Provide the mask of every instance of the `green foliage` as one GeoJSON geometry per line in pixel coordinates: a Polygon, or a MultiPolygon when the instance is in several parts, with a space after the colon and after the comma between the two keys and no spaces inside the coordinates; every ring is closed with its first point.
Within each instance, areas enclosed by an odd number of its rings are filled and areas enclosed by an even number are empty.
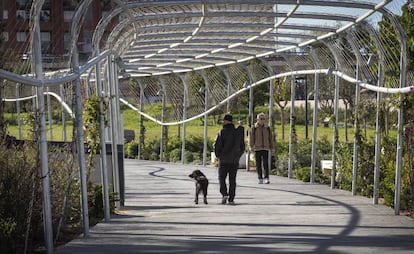
{"type": "MultiPolygon", "coordinates": [[[[295,178],[304,182],[309,182],[310,180],[311,171],[311,167],[307,166],[308,167],[300,167],[295,170],[295,178]]],[[[329,181],[329,177],[328,177],[321,172],[320,170],[316,170],[315,172],[314,181],[318,183],[327,184],[329,181]]]]}
{"type": "Polygon", "coordinates": [[[83,124],[85,128],[85,136],[87,137],[87,141],[91,150],[96,151],[99,147],[99,129],[100,121],[99,104],[100,100],[98,96],[92,95],[89,99],[85,100],[84,105],[83,120],[83,124]]]}
{"type": "Polygon", "coordinates": [[[172,150],[171,151],[169,155],[169,161],[172,162],[177,162],[181,160],[181,148],[176,148],[172,150]]]}
{"type": "Polygon", "coordinates": [[[392,207],[394,202],[395,184],[396,155],[395,150],[396,144],[395,139],[390,139],[387,137],[383,137],[382,148],[384,152],[381,157],[381,168],[383,169],[380,176],[381,178],[380,184],[381,196],[384,200],[384,203],[388,206],[392,207]]]}
{"type": "MultiPolygon", "coordinates": [[[[102,219],[104,218],[104,211],[103,202],[104,204],[102,186],[101,184],[97,184],[93,185],[94,184],[89,183],[88,189],[89,215],[92,220],[92,221],[89,222],[93,225],[97,223],[102,219]]],[[[120,200],[118,194],[112,191],[109,194],[110,210],[111,214],[115,212],[115,202],[120,200]]]]}
{"type": "Polygon", "coordinates": [[[297,167],[295,171],[295,178],[304,182],[309,182],[310,180],[311,167],[297,167]]]}
{"type": "Polygon", "coordinates": [[[137,158],[138,152],[138,142],[134,141],[133,141],[126,143],[124,146],[124,154],[125,158],[137,158]]]}
{"type": "MultiPolygon", "coordinates": [[[[299,140],[297,146],[297,147],[294,151],[294,174],[296,178],[302,180],[309,181],[310,177],[310,170],[312,151],[312,140],[299,140]]],[[[331,159],[331,142],[328,141],[326,136],[324,136],[319,140],[317,141],[315,171],[315,182],[323,183],[327,183],[327,177],[323,175],[320,169],[320,160],[325,159],[331,159]]],[[[289,141],[281,141],[276,143],[277,159],[275,166],[276,167],[271,173],[284,176],[288,176],[289,147],[289,141]]]]}
{"type": "MultiPolygon", "coordinates": [[[[186,141],[186,151],[184,160],[186,164],[187,163],[202,164],[203,153],[204,139],[202,136],[198,136],[190,135],[186,141]]],[[[181,152],[182,140],[176,137],[172,137],[167,140],[166,145],[164,149],[163,159],[164,161],[175,162],[181,161],[181,152]]],[[[160,140],[157,139],[148,140],[141,148],[141,158],[148,160],[159,160],[160,152],[160,140]]],[[[131,145],[127,145],[125,149],[126,153],[125,152],[126,157],[132,158],[133,156],[130,154],[136,154],[134,149],[138,146],[131,142],[131,145]]],[[[213,146],[213,139],[207,139],[207,150],[212,152],[213,146]]],[[[209,153],[207,157],[209,160],[209,153]]]]}
{"type": "Polygon", "coordinates": [[[311,140],[305,140],[298,141],[297,150],[295,150],[296,156],[296,166],[300,168],[305,167],[311,165],[311,158],[312,144],[311,140]]]}
{"type": "Polygon", "coordinates": [[[410,1],[406,1],[408,2],[402,7],[402,14],[400,18],[399,16],[399,20],[403,28],[406,35],[407,41],[407,45],[412,45],[408,47],[407,58],[407,71],[413,72],[414,70],[414,63],[413,65],[414,57],[414,25],[413,27],[414,19],[414,13],[412,9],[410,7],[410,1]]]}
{"type": "Polygon", "coordinates": [[[5,253],[4,251],[10,251],[17,252],[17,245],[22,242],[26,224],[26,216],[28,208],[27,206],[30,202],[30,196],[24,193],[32,193],[33,173],[33,168],[28,169],[26,165],[31,162],[33,163],[36,155],[31,149],[13,150],[6,148],[6,144],[2,143],[0,147],[0,213],[2,220],[0,231],[1,239],[7,240],[7,245],[3,246],[3,242],[1,246],[0,252],[5,253]]]}
{"type": "Polygon", "coordinates": [[[165,155],[165,157],[166,161],[175,162],[181,161],[181,154],[182,140],[176,137],[172,138],[170,138],[167,143],[167,151],[165,155]]]}
{"type": "MultiPolygon", "coordinates": [[[[97,154],[100,150],[100,126],[101,116],[105,116],[105,113],[101,115],[100,112],[100,103],[102,100],[103,108],[103,112],[107,112],[108,105],[105,101],[105,99],[98,96],[94,94],[89,99],[85,100],[84,104],[83,117],[83,122],[85,130],[86,141],[88,145],[88,151],[89,155],[88,160],[88,170],[90,171],[93,166],[93,156],[97,154]]],[[[107,124],[107,120],[103,119],[105,127],[107,124]]]]}
{"type": "MultiPolygon", "coordinates": [[[[34,251],[37,245],[44,243],[43,236],[43,223],[41,186],[43,179],[40,173],[40,166],[38,163],[37,144],[33,142],[26,142],[17,146],[12,146],[0,145],[0,213],[2,220],[0,228],[0,232],[1,238],[8,239],[6,246],[1,246],[0,252],[5,253],[6,250],[16,253],[20,253],[24,247],[24,238],[28,236],[29,242],[28,249],[34,251]],[[29,235],[25,234],[29,231],[29,235]]],[[[50,146],[48,155],[49,163],[50,190],[53,195],[51,196],[52,216],[52,221],[55,233],[56,232],[58,223],[62,216],[61,212],[64,211],[66,226],[60,230],[64,233],[68,231],[79,230],[80,219],[79,215],[80,211],[79,193],[76,189],[68,187],[78,185],[75,171],[76,165],[70,149],[63,147],[56,147],[50,146]],[[64,199],[67,199],[67,207],[71,209],[64,209],[64,199]]]]}
{"type": "MultiPolygon", "coordinates": [[[[43,220],[43,207],[42,183],[46,176],[41,175],[40,156],[37,141],[16,142],[11,140],[1,140],[0,145],[0,237],[0,253],[22,253],[25,248],[30,253],[37,252],[44,245],[43,220]]],[[[48,144],[48,175],[50,184],[52,221],[53,231],[56,235],[57,245],[79,234],[81,230],[80,188],[78,167],[72,143],[56,145],[48,144]]],[[[37,140],[38,130],[38,115],[31,114],[27,121],[30,125],[33,140],[37,140]]],[[[89,208],[93,210],[97,202],[89,208]]],[[[95,221],[92,216],[91,221],[95,221]]]]}
{"type": "Polygon", "coordinates": [[[148,141],[144,144],[141,144],[141,159],[148,160],[159,160],[160,145],[160,141],[158,140],[153,139],[151,140],[146,140],[148,141]]]}
{"type": "Polygon", "coordinates": [[[414,145],[414,93],[406,94],[402,99],[402,109],[405,114],[405,119],[403,136],[404,140],[403,144],[403,162],[402,185],[402,192],[406,195],[406,199],[404,205],[406,205],[406,208],[412,216],[414,213],[414,153],[413,149],[414,145]]]}

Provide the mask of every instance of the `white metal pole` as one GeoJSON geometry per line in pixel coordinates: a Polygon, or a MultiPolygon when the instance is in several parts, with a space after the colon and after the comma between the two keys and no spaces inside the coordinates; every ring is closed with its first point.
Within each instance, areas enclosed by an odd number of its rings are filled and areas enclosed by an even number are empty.
{"type": "Polygon", "coordinates": [[[209,91],[209,81],[206,79],[204,91],[205,101],[205,106],[204,125],[204,134],[203,153],[203,166],[206,166],[207,154],[207,148],[208,130],[208,113],[206,113],[208,109],[209,105],[208,101],[209,91]]]}
{"type": "Polygon", "coordinates": [[[296,87],[295,80],[295,76],[292,76],[291,81],[291,97],[290,118],[290,130],[289,145],[289,149],[288,170],[288,178],[292,178],[293,177],[294,159],[294,154],[293,143],[295,136],[294,138],[295,113],[295,96],[296,90],[295,85],[296,87]]]}
{"type": "MultiPolygon", "coordinates": [[[[317,155],[317,133],[318,119],[319,87],[319,74],[315,72],[314,77],[314,88],[313,92],[314,98],[313,119],[312,140],[311,161],[311,165],[310,182],[311,184],[315,182],[316,161],[317,155]]],[[[310,54],[314,63],[315,68],[319,70],[319,66],[318,59],[314,50],[312,50],[310,54]]]]}
{"type": "MultiPolygon", "coordinates": [[[[144,141],[143,139],[142,141],[143,126],[142,121],[143,123],[143,117],[140,113],[139,116],[139,125],[138,150],[137,158],[140,159],[141,157],[141,145],[144,141]]],[[[139,108],[141,112],[144,112],[144,87],[143,85],[139,83],[140,91],[139,103],[140,107],[139,108]]]]}
{"type": "MultiPolygon", "coordinates": [[[[37,96],[36,108],[40,116],[39,137],[40,163],[42,175],[41,177],[42,181],[43,195],[43,215],[44,233],[46,249],[48,254],[53,254],[53,232],[51,208],[50,185],[50,176],[48,166],[48,154],[46,134],[45,108],[44,95],[44,87],[43,85],[36,88],[37,96]]],[[[40,1],[36,4],[37,10],[36,15],[33,19],[34,25],[33,43],[32,47],[34,66],[37,79],[44,80],[43,73],[40,30],[39,19],[40,8],[44,1],[40,1]]]]}
{"type": "Polygon", "coordinates": [[[111,87],[114,95],[114,101],[113,99],[114,106],[115,122],[115,143],[117,166],[117,171],[119,194],[119,205],[124,207],[125,193],[125,185],[123,159],[123,151],[124,137],[123,120],[122,113],[120,110],[120,102],[119,85],[119,81],[117,73],[118,73],[118,66],[113,61],[113,82],[111,87]]]}
{"type": "Polygon", "coordinates": [[[318,99],[319,91],[319,74],[315,72],[314,79],[315,77],[314,84],[314,91],[313,93],[314,97],[313,102],[314,100],[313,116],[312,143],[311,162],[311,166],[310,183],[314,183],[315,181],[316,164],[317,152],[317,136],[318,116],[318,103],[319,97],[318,99]]]}
{"type": "MultiPolygon", "coordinates": [[[[76,101],[75,110],[75,116],[76,128],[77,132],[76,141],[78,148],[78,156],[80,172],[81,196],[83,227],[84,237],[89,237],[89,224],[87,191],[86,166],[85,158],[84,141],[83,119],[82,104],[80,76],[73,82],[75,87],[75,103],[76,101]]],[[[73,72],[79,75],[79,63],[77,49],[75,46],[73,53],[72,60],[73,72]]]]}
{"type": "MultiPolygon", "coordinates": [[[[20,141],[22,138],[21,122],[20,111],[20,101],[18,100],[16,100],[17,117],[18,125],[18,137],[20,141]]],[[[20,85],[18,82],[16,85],[16,98],[20,98],[20,85]]]]}
{"type": "MultiPolygon", "coordinates": [[[[381,145],[381,123],[380,125],[381,112],[382,94],[381,92],[377,92],[377,103],[376,122],[375,145],[375,154],[374,177],[373,201],[374,204],[378,204],[379,192],[380,171],[380,167],[381,145]]],[[[383,71],[382,64],[380,61],[378,68],[378,80],[377,82],[379,87],[382,87],[383,77],[383,71]]]]}
{"type": "MultiPolygon", "coordinates": [[[[117,122],[116,112],[114,88],[114,80],[115,78],[113,56],[109,54],[108,59],[108,87],[110,99],[109,107],[110,113],[110,121],[109,121],[111,129],[111,142],[112,160],[112,164],[113,186],[114,192],[120,194],[119,181],[118,163],[117,148],[117,141],[116,137],[117,133],[116,120],[117,122]]],[[[115,203],[118,208],[120,205],[120,201],[116,201],[115,203]]]]}
{"type": "MultiPolygon", "coordinates": [[[[48,115],[49,131],[50,139],[52,142],[53,138],[53,124],[52,109],[50,97],[50,95],[51,94],[47,93],[47,101],[48,115]]],[[[50,88],[48,86],[46,89],[48,93],[50,89],[50,88]]]]}
{"type": "MultiPolygon", "coordinates": [[[[164,80],[162,79],[160,79],[161,83],[161,89],[159,92],[161,96],[162,102],[161,121],[162,122],[164,122],[165,106],[165,97],[164,80]]],[[[165,142],[164,137],[164,125],[161,125],[161,129],[160,146],[160,157],[159,159],[161,163],[163,161],[163,157],[164,143],[165,142]]]]}
{"type": "MultiPolygon", "coordinates": [[[[273,82],[274,84],[274,79],[271,79],[269,82],[269,119],[268,124],[270,127],[271,132],[273,137],[272,136],[273,141],[275,140],[274,133],[274,116],[273,118],[274,112],[274,88],[273,82]]],[[[268,164],[270,172],[272,171],[272,150],[269,150],[268,159],[268,164]]],[[[273,145],[276,146],[276,144],[273,145]]],[[[275,151],[275,146],[274,149],[275,151]]]]}
{"type": "MultiPolygon", "coordinates": [[[[253,81],[253,76],[251,70],[246,65],[247,72],[249,79],[248,83],[247,84],[249,88],[249,126],[251,129],[254,125],[255,124],[254,119],[254,90],[252,85],[253,81]]],[[[249,171],[250,169],[250,156],[252,152],[250,149],[250,147],[249,145],[248,152],[246,158],[246,171],[249,171]]]]}
{"type": "MultiPolygon", "coordinates": [[[[401,181],[401,175],[403,160],[402,162],[403,146],[402,148],[403,142],[403,108],[399,106],[398,111],[398,127],[397,142],[396,165],[395,187],[394,204],[394,211],[395,215],[400,215],[400,203],[401,181]]],[[[407,52],[407,39],[404,30],[401,25],[397,20],[396,22],[395,16],[388,15],[390,19],[400,35],[400,44],[401,48],[400,57],[400,74],[399,87],[402,88],[406,86],[407,52]]],[[[399,94],[399,100],[401,101],[403,95],[399,94]]]]}
{"type": "MultiPolygon", "coordinates": [[[[332,161],[331,182],[331,189],[335,188],[336,168],[336,148],[338,140],[338,132],[339,112],[339,78],[336,74],[335,77],[335,81],[334,102],[334,112],[335,120],[333,124],[333,134],[332,155],[332,161]]],[[[336,63],[336,70],[338,70],[338,63],[336,63]]]]}
{"type": "Polygon", "coordinates": [[[101,174],[102,188],[103,199],[104,211],[104,218],[107,223],[110,219],[110,210],[109,193],[108,172],[106,148],[105,124],[105,115],[103,101],[105,97],[102,91],[101,70],[101,64],[97,63],[95,68],[96,76],[96,81],[97,93],[99,100],[99,113],[100,117],[99,121],[100,141],[101,152],[100,153],[101,174]]]}
{"type": "MultiPolygon", "coordinates": [[[[208,101],[209,91],[208,93],[209,87],[209,81],[206,75],[202,72],[201,71],[201,75],[204,81],[204,86],[201,87],[199,91],[199,93],[204,95],[204,104],[205,102],[204,109],[205,114],[204,117],[204,130],[203,137],[204,135],[203,150],[203,166],[206,166],[207,155],[207,151],[208,125],[208,113],[206,113],[208,109],[208,101]]],[[[229,105],[229,104],[230,103],[226,104],[229,105]]]]}
{"type": "MultiPolygon", "coordinates": [[[[61,114],[62,118],[63,136],[63,141],[66,142],[67,140],[66,120],[66,114],[64,109],[63,102],[61,105],[61,109],[62,113],[61,114]]],[[[66,97],[64,92],[64,88],[63,85],[60,85],[59,87],[60,95],[63,101],[66,101],[66,97]]]]}
{"type": "MultiPolygon", "coordinates": [[[[187,111],[188,95],[188,91],[186,82],[184,78],[182,78],[183,86],[183,92],[184,96],[183,105],[183,121],[185,121],[187,117],[187,111]]],[[[185,154],[186,136],[186,122],[183,122],[182,139],[182,148],[181,159],[183,165],[185,162],[185,154]]]]}
{"type": "MultiPolygon", "coordinates": [[[[356,195],[357,176],[358,168],[358,160],[359,140],[359,136],[358,138],[359,132],[359,115],[360,93],[360,86],[357,85],[355,88],[355,107],[354,112],[355,116],[354,123],[354,134],[353,155],[353,159],[352,180],[352,195],[356,195]]],[[[357,59],[356,78],[358,81],[360,77],[360,66],[359,59],[357,59]]]]}
{"type": "MultiPolygon", "coordinates": [[[[357,176],[358,162],[359,138],[358,139],[359,132],[359,115],[360,93],[360,86],[356,84],[355,90],[355,94],[354,117],[354,132],[353,155],[352,178],[352,195],[355,195],[356,193],[357,176]]],[[[356,58],[355,67],[356,65],[355,76],[355,80],[360,80],[360,69],[362,61],[360,54],[359,47],[355,43],[351,35],[347,35],[347,40],[350,44],[356,58]]]]}

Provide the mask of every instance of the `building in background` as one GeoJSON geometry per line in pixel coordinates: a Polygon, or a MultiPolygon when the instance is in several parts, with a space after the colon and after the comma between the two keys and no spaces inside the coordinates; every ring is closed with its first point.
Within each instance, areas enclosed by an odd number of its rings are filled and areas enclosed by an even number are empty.
{"type": "MultiPolygon", "coordinates": [[[[40,19],[41,41],[44,66],[45,69],[59,69],[68,67],[68,58],[71,35],[70,36],[71,22],[77,6],[82,0],[45,0],[41,13],[40,19]]],[[[2,0],[0,3],[0,30],[1,46],[2,50],[12,50],[15,54],[20,55],[24,58],[29,58],[31,54],[31,47],[29,42],[30,30],[29,22],[30,18],[30,9],[32,5],[32,0],[2,0]]],[[[92,38],[96,25],[99,21],[111,7],[111,0],[93,0],[81,28],[78,43],[78,50],[81,62],[85,61],[92,52],[92,38]]]]}

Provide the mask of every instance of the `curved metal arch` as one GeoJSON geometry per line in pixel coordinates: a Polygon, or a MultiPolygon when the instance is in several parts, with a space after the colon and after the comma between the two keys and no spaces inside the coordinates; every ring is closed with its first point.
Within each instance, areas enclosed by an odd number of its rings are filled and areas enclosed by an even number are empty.
{"type": "Polygon", "coordinates": [[[120,8],[117,8],[111,12],[106,16],[101,18],[95,28],[94,35],[93,33],[92,39],[92,43],[94,51],[99,50],[100,48],[99,44],[102,39],[103,33],[105,32],[105,28],[108,26],[112,19],[119,15],[122,11],[124,9],[120,8]]]}
{"type": "MultiPolygon", "coordinates": [[[[381,111],[380,111],[382,99],[382,93],[377,92],[377,99],[376,122],[375,149],[375,156],[374,154],[375,160],[374,171],[373,204],[378,204],[379,192],[379,185],[380,177],[379,179],[380,169],[380,165],[381,143],[381,127],[380,123],[381,111]]],[[[383,87],[385,78],[384,73],[385,57],[384,52],[381,46],[381,42],[379,37],[377,33],[371,25],[367,25],[363,27],[369,32],[370,36],[374,40],[375,46],[378,50],[378,66],[377,83],[378,87],[383,87]]],[[[355,175],[354,177],[352,191],[355,196],[356,193],[356,181],[357,177],[355,175]]],[[[356,171],[356,164],[354,167],[354,171],[356,171]]]]}
{"type": "Polygon", "coordinates": [[[119,15],[123,12],[127,12],[128,19],[132,25],[136,33],[138,29],[133,22],[133,15],[131,11],[125,4],[125,3],[119,0],[111,0],[116,3],[119,7],[112,11],[108,16],[104,17],[103,16],[99,22],[98,21],[97,27],[94,32],[92,39],[92,43],[94,50],[94,51],[99,49],[99,42],[102,38],[104,31],[104,29],[108,26],[112,19],[119,15]]]}
{"type": "MultiPolygon", "coordinates": [[[[222,71],[225,76],[225,77],[227,81],[226,85],[227,85],[226,97],[228,97],[232,94],[233,90],[231,79],[231,76],[229,72],[226,67],[221,66],[217,67],[222,71]]],[[[228,112],[230,111],[231,103],[230,101],[227,102],[226,111],[228,112]]]]}
{"type": "MultiPolygon", "coordinates": [[[[77,46],[77,40],[79,36],[80,32],[80,25],[84,22],[82,22],[89,7],[92,2],[92,0],[84,0],[86,1],[82,1],[80,5],[78,5],[75,11],[73,19],[71,23],[71,37],[69,55],[71,57],[73,56],[74,52],[77,52],[77,49],[75,49],[77,46]]],[[[70,64],[71,63],[73,61],[69,60],[70,64]]]]}
{"type": "Polygon", "coordinates": [[[184,94],[183,103],[183,116],[182,141],[181,160],[184,165],[185,161],[185,154],[186,138],[185,140],[186,134],[186,123],[185,119],[187,119],[187,110],[189,97],[188,92],[188,86],[184,76],[182,75],[178,75],[178,76],[182,82],[183,86],[183,96],[184,94]]]}
{"type": "MultiPolygon", "coordinates": [[[[265,16],[269,15],[273,17],[281,17],[279,22],[273,24],[271,28],[263,30],[261,33],[248,39],[244,42],[236,42],[232,44],[227,44],[226,47],[206,52],[204,56],[211,55],[217,56],[231,48],[236,48],[257,41],[258,38],[272,34],[272,30],[279,27],[283,29],[283,23],[289,18],[296,18],[300,17],[305,18],[320,18],[325,17],[313,12],[309,14],[303,13],[296,13],[296,9],[300,6],[315,6],[321,3],[311,2],[286,1],[286,3],[291,4],[292,9],[287,13],[282,12],[278,13],[254,12],[255,15],[265,16]]],[[[383,8],[388,1],[384,1],[376,5],[369,3],[356,3],[353,1],[348,1],[346,2],[326,2],[324,6],[345,6],[351,8],[359,8],[362,10],[368,10],[363,16],[366,18],[371,15],[380,8],[383,8]]],[[[133,8],[139,8],[155,6],[167,4],[166,6],[177,5],[181,2],[156,1],[149,3],[148,2],[142,3],[131,2],[127,4],[128,7],[133,8]]],[[[311,37],[308,41],[292,46],[283,48],[282,51],[287,51],[299,46],[303,46],[311,43],[331,36],[342,31],[340,27],[334,32],[328,32],[328,34],[316,37],[311,37]]],[[[158,54],[157,51],[167,51],[180,45],[185,45],[186,42],[191,42],[194,37],[193,35],[189,36],[183,36],[183,43],[176,43],[172,44],[168,47],[160,47],[155,52],[147,54],[145,58],[149,59],[158,54]]],[[[194,12],[195,16],[203,20],[203,17],[212,17],[223,14],[232,15],[232,11],[210,11],[206,6],[206,11],[201,13],[200,11],[194,12]]],[[[347,15],[337,15],[344,18],[338,18],[350,22],[347,26],[347,28],[361,21],[362,19],[350,16],[349,19],[344,17],[347,15]]],[[[211,1],[194,1],[185,4],[187,4],[207,6],[213,4],[219,5],[219,2],[211,1]]],[[[272,53],[278,52],[282,49],[273,50],[275,49],[269,50],[271,48],[262,46],[262,51],[253,56],[273,54],[272,53]]],[[[185,16],[190,18],[191,12],[182,13],[176,12],[170,15],[173,17],[185,16]]],[[[196,29],[197,30],[202,27],[208,27],[208,24],[201,24],[201,21],[196,29]]],[[[167,13],[162,16],[154,15],[155,20],[164,17],[168,17],[167,13]]],[[[336,19],[335,15],[326,15],[328,19],[332,20],[336,19]]],[[[136,17],[135,22],[139,21],[141,17],[136,17]]],[[[232,5],[240,2],[238,1],[232,1],[232,5]]],[[[239,58],[238,60],[242,60],[247,61],[248,59],[239,58]]],[[[196,27],[196,25],[192,24],[188,27],[196,27]]],[[[170,66],[176,64],[172,60],[170,66]]],[[[194,69],[193,67],[192,71],[202,69],[200,68],[194,69]]],[[[270,4],[266,0],[263,4],[270,4]]],[[[151,16],[146,15],[145,18],[151,18],[151,16]]],[[[233,15],[240,15],[240,13],[238,12],[233,15]]],[[[296,35],[296,38],[300,37],[300,35],[296,35]]],[[[174,72],[171,68],[169,71],[174,72]]],[[[198,59],[196,56],[194,59],[198,59]]],[[[246,11],[242,13],[247,13],[246,11]]],[[[137,36],[138,34],[133,35],[137,36]]]]}
{"type": "Polygon", "coordinates": [[[295,125],[295,93],[296,95],[295,86],[295,75],[294,73],[296,72],[295,67],[293,63],[290,59],[288,55],[284,54],[280,54],[285,60],[291,70],[291,96],[290,103],[291,101],[290,110],[290,125],[289,144],[289,148],[288,169],[288,178],[292,178],[293,176],[294,164],[294,143],[293,145],[294,139],[294,130],[293,126],[295,125]]]}
{"type": "MultiPolygon", "coordinates": [[[[311,154],[312,158],[311,162],[310,183],[314,183],[316,168],[317,145],[316,140],[317,142],[317,127],[318,117],[319,89],[319,73],[315,73],[314,88],[314,102],[313,117],[312,146],[311,150],[312,148],[311,154]]],[[[314,65],[315,69],[319,69],[320,68],[318,60],[316,56],[316,51],[311,48],[310,52],[310,56],[314,65]]]]}
{"type": "MultiPolygon", "coordinates": [[[[394,211],[395,215],[400,215],[400,203],[401,181],[402,162],[403,126],[403,111],[400,106],[398,109],[398,126],[397,143],[396,166],[395,186],[394,203],[394,211]]],[[[384,10],[384,14],[389,18],[400,37],[401,48],[400,57],[400,82],[399,87],[401,88],[406,86],[407,52],[407,47],[406,43],[407,39],[401,24],[397,22],[394,15],[384,10]]],[[[401,94],[400,99],[401,101],[401,94]]]]}
{"type": "MultiPolygon", "coordinates": [[[[208,111],[209,105],[209,95],[210,83],[205,71],[199,71],[199,73],[202,77],[204,81],[205,86],[204,89],[204,96],[205,100],[204,102],[205,106],[205,110],[203,111],[208,111]]],[[[203,144],[203,166],[206,166],[207,154],[207,141],[208,121],[208,114],[204,114],[204,130],[203,135],[204,139],[203,144]]]]}
{"type": "Polygon", "coordinates": [[[116,52],[116,56],[121,57],[124,51],[126,51],[129,46],[130,48],[130,44],[132,44],[135,38],[133,33],[131,32],[135,29],[133,27],[125,26],[124,28],[117,32],[113,31],[108,38],[108,39],[105,46],[107,48],[111,48],[116,52]],[[112,41],[113,41],[111,37],[117,38],[117,39],[113,44],[112,41]],[[125,27],[126,31],[122,31],[125,27]]]}

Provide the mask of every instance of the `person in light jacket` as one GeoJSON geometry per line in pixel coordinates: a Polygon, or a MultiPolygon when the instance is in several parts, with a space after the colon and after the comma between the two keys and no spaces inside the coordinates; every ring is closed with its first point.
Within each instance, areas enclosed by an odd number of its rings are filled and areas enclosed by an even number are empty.
{"type": "Polygon", "coordinates": [[[272,133],[270,127],[265,124],[266,117],[264,113],[259,113],[257,116],[257,121],[254,126],[250,128],[249,133],[249,146],[250,150],[255,152],[256,169],[258,177],[258,183],[260,184],[264,183],[269,184],[269,157],[271,152],[273,148],[273,142],[272,133]],[[263,173],[262,167],[265,171],[263,173]]]}

